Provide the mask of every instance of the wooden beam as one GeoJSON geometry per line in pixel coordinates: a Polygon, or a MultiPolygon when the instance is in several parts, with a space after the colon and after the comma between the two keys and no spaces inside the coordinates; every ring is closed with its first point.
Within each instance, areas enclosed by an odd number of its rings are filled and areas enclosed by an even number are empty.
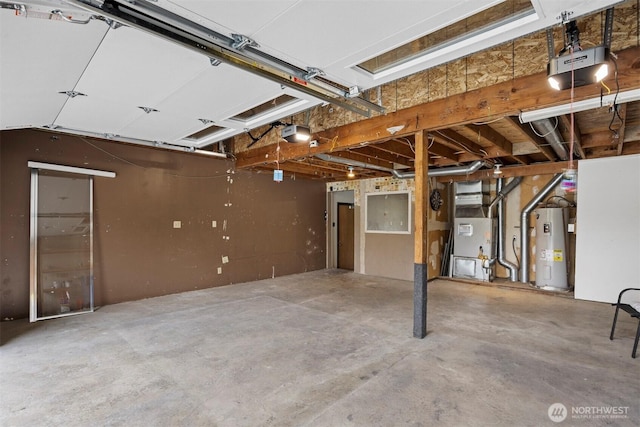
{"type": "Polygon", "coordinates": [[[407,158],[413,160],[415,156],[415,153],[409,145],[410,141],[409,142],[401,140],[392,139],[379,144],[374,145],[375,148],[381,150],[400,155],[407,158]]]}
{"type": "MultiPolygon", "coordinates": [[[[318,147],[310,147],[306,144],[287,144],[281,147],[280,153],[281,161],[339,149],[343,149],[394,137],[406,136],[422,130],[443,128],[488,120],[497,117],[518,115],[522,111],[564,104],[570,101],[570,91],[554,91],[547,86],[545,73],[538,73],[426,103],[315,133],[314,136],[320,143],[318,147]],[[404,126],[399,132],[392,135],[388,129],[397,126],[404,126]]],[[[636,63],[640,53],[640,47],[634,47],[618,52],[618,80],[621,91],[640,88],[640,69],[636,63]]],[[[263,163],[275,157],[276,153],[274,144],[237,153],[236,167],[242,168],[263,163]]],[[[587,85],[574,89],[574,102],[592,98],[597,96],[594,85],[587,85]]]]}
{"type": "Polygon", "coordinates": [[[429,157],[423,131],[415,134],[416,155],[415,160],[415,193],[414,216],[414,319],[413,336],[417,338],[425,338],[427,331],[427,299],[428,221],[428,168],[429,157]]]}
{"type": "Polygon", "coordinates": [[[388,161],[375,158],[362,154],[356,150],[345,151],[335,152],[331,153],[332,156],[341,157],[341,158],[353,160],[358,162],[362,162],[377,166],[384,167],[389,169],[393,169],[394,167],[393,163],[388,161]]]}
{"type": "Polygon", "coordinates": [[[480,140],[481,140],[499,147],[502,152],[498,155],[503,156],[512,156],[513,150],[512,143],[509,141],[502,135],[487,125],[481,126],[473,124],[469,124],[464,126],[477,135],[480,140]]]}
{"type": "Polygon", "coordinates": [[[511,117],[504,117],[505,122],[512,128],[517,131],[525,138],[535,145],[538,149],[548,160],[553,161],[557,160],[557,157],[554,151],[550,148],[545,140],[534,132],[529,123],[521,124],[517,118],[511,117]]]}
{"type": "Polygon", "coordinates": [[[406,157],[396,154],[392,154],[391,152],[377,148],[377,145],[371,145],[363,147],[351,149],[350,152],[359,154],[368,158],[381,160],[393,163],[401,164],[407,166],[413,166],[413,158],[410,162],[406,157]]]}
{"type": "Polygon", "coordinates": [[[612,132],[607,130],[588,134],[582,136],[581,140],[583,149],[589,149],[601,147],[608,147],[617,144],[617,139],[616,141],[612,132]]]}
{"type": "Polygon", "coordinates": [[[428,150],[429,153],[449,159],[458,162],[459,157],[455,150],[451,148],[440,143],[434,138],[433,144],[431,146],[428,150]]]}
{"type": "Polygon", "coordinates": [[[461,152],[459,158],[464,154],[471,156],[473,160],[480,159],[484,157],[483,151],[487,151],[481,146],[470,140],[464,136],[454,131],[447,129],[441,129],[437,131],[428,133],[431,135],[438,141],[447,144],[452,147],[456,147],[461,152]]]}

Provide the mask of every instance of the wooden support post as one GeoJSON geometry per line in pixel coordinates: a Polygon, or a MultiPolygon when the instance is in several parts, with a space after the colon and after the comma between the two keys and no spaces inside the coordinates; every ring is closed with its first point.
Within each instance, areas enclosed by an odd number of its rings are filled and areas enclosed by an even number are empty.
{"type": "Polygon", "coordinates": [[[415,184],[414,247],[414,318],[413,337],[418,338],[424,338],[427,333],[427,262],[428,253],[427,249],[428,227],[427,213],[429,196],[428,191],[428,153],[423,132],[417,132],[415,136],[415,184]]]}

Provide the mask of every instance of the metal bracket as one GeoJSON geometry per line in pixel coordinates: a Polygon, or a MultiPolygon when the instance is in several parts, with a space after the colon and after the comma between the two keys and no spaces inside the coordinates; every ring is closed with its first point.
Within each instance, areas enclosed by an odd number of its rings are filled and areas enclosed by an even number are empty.
{"type": "Polygon", "coordinates": [[[258,43],[246,36],[239,34],[231,34],[234,41],[231,45],[231,47],[237,50],[242,50],[247,46],[256,48],[260,47],[258,43]]]}
{"type": "Polygon", "coordinates": [[[27,10],[25,5],[16,3],[8,2],[0,2],[0,9],[7,9],[14,10],[18,11],[20,15],[25,14],[26,14],[27,10]]]}
{"type": "Polygon", "coordinates": [[[63,11],[59,9],[51,10],[51,14],[59,16],[63,21],[76,24],[83,24],[81,25],[87,24],[92,20],[97,18],[93,15],[92,14],[88,19],[84,20],[79,20],[70,18],[64,15],[63,11]]]}
{"type": "Polygon", "coordinates": [[[304,80],[308,81],[315,77],[320,76],[325,76],[325,72],[318,68],[314,67],[307,67],[307,73],[303,76],[304,80]]]}
{"type": "Polygon", "coordinates": [[[61,91],[57,93],[62,94],[64,94],[71,98],[75,98],[77,96],[87,96],[86,94],[76,91],[71,90],[69,91],[61,91]]]}
{"type": "Polygon", "coordinates": [[[607,8],[606,13],[604,30],[603,39],[603,44],[605,48],[610,49],[611,45],[612,32],[613,22],[613,18],[614,8],[607,8]]]}
{"type": "Polygon", "coordinates": [[[560,15],[555,18],[561,21],[563,25],[569,23],[570,21],[570,16],[571,16],[575,13],[572,11],[562,11],[560,15]]]}
{"type": "Polygon", "coordinates": [[[138,106],[138,108],[142,109],[144,112],[148,114],[152,112],[158,112],[158,110],[151,107],[138,106]]]}

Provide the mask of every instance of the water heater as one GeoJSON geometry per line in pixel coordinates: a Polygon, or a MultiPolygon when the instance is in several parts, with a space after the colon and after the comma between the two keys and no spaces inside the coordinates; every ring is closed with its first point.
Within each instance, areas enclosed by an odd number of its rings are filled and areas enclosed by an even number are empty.
{"type": "Polygon", "coordinates": [[[536,218],[536,267],[535,274],[537,287],[548,290],[561,291],[565,291],[569,289],[568,282],[568,269],[566,227],[568,211],[566,208],[553,207],[555,208],[539,208],[534,211],[536,218]]]}

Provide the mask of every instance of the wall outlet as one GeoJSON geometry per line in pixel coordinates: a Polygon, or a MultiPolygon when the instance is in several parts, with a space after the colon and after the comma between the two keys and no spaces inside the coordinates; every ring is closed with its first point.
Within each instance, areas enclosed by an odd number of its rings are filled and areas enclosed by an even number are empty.
{"type": "Polygon", "coordinates": [[[180,229],[181,227],[181,221],[177,220],[174,220],[173,223],[173,228],[176,229],[180,229]]]}
{"type": "Polygon", "coordinates": [[[217,226],[217,221],[214,220],[210,223],[212,224],[212,228],[216,228],[217,226]]]}

